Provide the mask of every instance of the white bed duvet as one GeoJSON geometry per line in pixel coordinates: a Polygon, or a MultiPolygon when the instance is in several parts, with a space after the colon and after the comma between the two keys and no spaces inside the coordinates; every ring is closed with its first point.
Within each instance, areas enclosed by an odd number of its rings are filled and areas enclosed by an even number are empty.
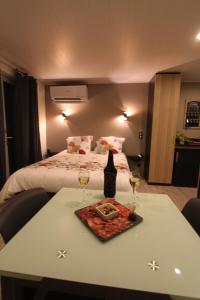
{"type": "MultiPolygon", "coordinates": [[[[0,203],[9,198],[16,193],[34,188],[41,187],[45,189],[48,192],[56,193],[63,187],[79,188],[78,174],[81,167],[89,169],[90,175],[90,179],[87,189],[103,189],[103,181],[104,177],[103,170],[107,162],[108,156],[91,152],[87,155],[75,154],[70,154],[65,151],[63,151],[58,154],[51,157],[21,169],[12,174],[8,179],[0,193],[0,203]]],[[[114,154],[114,163],[117,170],[117,176],[116,191],[132,191],[129,182],[129,168],[125,154],[114,154]]]]}

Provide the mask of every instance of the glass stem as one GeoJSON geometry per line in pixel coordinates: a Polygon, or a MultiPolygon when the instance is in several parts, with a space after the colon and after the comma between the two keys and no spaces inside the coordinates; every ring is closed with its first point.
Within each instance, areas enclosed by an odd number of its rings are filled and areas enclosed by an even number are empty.
{"type": "Polygon", "coordinates": [[[85,184],[82,188],[83,196],[83,202],[85,202],[86,198],[85,200],[86,196],[86,193],[85,184]]]}
{"type": "Polygon", "coordinates": [[[137,195],[136,186],[133,191],[133,195],[134,201],[137,201],[137,195]]]}

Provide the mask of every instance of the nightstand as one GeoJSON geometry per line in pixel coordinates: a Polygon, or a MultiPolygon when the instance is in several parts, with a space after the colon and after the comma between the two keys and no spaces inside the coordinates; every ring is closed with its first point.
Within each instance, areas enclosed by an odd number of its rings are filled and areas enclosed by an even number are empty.
{"type": "Polygon", "coordinates": [[[57,154],[59,152],[54,152],[49,149],[47,149],[46,159],[47,158],[57,154]]]}
{"type": "Polygon", "coordinates": [[[130,170],[135,169],[133,168],[137,168],[140,172],[141,173],[143,173],[143,166],[144,156],[141,154],[137,154],[139,155],[127,155],[127,158],[130,170]]]}

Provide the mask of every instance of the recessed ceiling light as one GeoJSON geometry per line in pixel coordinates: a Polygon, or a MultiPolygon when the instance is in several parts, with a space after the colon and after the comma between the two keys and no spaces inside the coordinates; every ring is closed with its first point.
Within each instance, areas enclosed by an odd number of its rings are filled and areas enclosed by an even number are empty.
{"type": "Polygon", "coordinates": [[[176,274],[180,275],[181,274],[181,270],[177,268],[174,269],[174,270],[176,274]]]}
{"type": "Polygon", "coordinates": [[[199,40],[200,40],[200,32],[196,35],[196,39],[199,40]]]}

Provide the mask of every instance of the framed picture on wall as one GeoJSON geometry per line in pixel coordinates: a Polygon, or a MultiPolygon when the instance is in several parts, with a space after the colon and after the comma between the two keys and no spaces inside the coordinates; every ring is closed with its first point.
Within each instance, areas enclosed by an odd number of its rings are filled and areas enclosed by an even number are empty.
{"type": "Polygon", "coordinates": [[[200,100],[186,100],[185,103],[185,107],[184,124],[184,128],[187,129],[187,128],[196,129],[194,128],[199,129],[200,127],[200,100]]]}

